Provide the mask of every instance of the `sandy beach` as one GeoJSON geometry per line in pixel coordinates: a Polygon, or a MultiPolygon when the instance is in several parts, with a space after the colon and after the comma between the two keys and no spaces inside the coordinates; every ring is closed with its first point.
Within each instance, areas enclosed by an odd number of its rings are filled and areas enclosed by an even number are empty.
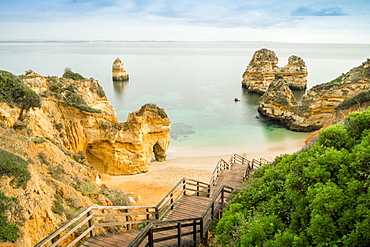
{"type": "Polygon", "coordinates": [[[163,162],[152,162],[149,172],[135,175],[121,176],[116,176],[102,175],[102,183],[112,188],[119,188],[136,200],[135,205],[155,206],[171,189],[175,185],[184,177],[194,179],[205,182],[209,182],[212,173],[220,158],[222,158],[226,161],[230,160],[231,155],[235,153],[247,158],[247,159],[258,158],[264,158],[271,161],[277,156],[284,154],[291,154],[303,148],[304,144],[304,139],[299,140],[278,142],[261,145],[256,145],[248,147],[204,148],[200,149],[180,148],[169,148],[167,155],[167,160],[163,162]]]}

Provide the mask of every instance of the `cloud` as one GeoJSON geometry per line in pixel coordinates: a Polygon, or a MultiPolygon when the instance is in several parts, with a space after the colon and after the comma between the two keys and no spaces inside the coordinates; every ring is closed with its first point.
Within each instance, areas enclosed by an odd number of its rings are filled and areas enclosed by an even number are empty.
{"type": "Polygon", "coordinates": [[[303,7],[303,6],[294,10],[292,13],[293,16],[344,16],[348,14],[341,9],[343,8],[335,7],[327,8],[323,8],[316,10],[309,7],[303,7]]]}

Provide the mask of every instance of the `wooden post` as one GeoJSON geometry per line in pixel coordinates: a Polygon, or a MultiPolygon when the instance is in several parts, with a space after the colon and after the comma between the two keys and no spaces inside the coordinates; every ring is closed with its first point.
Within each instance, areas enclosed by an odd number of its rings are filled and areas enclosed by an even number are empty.
{"type": "Polygon", "coordinates": [[[182,247],[180,246],[182,246],[182,242],[181,229],[181,222],[177,224],[178,236],[178,246],[182,247]]]}
{"type": "Polygon", "coordinates": [[[183,195],[186,195],[186,182],[184,179],[183,184],[183,195]]]}
{"type": "Polygon", "coordinates": [[[174,201],[173,200],[173,193],[171,193],[170,196],[171,200],[170,198],[171,208],[172,211],[174,207],[173,205],[174,201]]]}
{"type": "Polygon", "coordinates": [[[203,230],[204,232],[204,227],[203,223],[204,225],[203,217],[200,221],[200,241],[203,241],[204,235],[203,230]]]}
{"type": "Polygon", "coordinates": [[[150,219],[149,208],[145,208],[147,209],[145,211],[149,214],[146,214],[146,219],[149,220],[150,219]]]}
{"type": "Polygon", "coordinates": [[[199,182],[197,182],[197,196],[199,196],[199,182]]]}
{"type": "MultiPolygon", "coordinates": [[[[126,227],[128,231],[131,230],[131,224],[126,224],[127,227],[126,227]]],[[[129,222],[130,220],[130,218],[128,214],[126,217],[126,222],[129,222]]],[[[129,213],[129,209],[124,210],[127,212],[125,213],[129,213]]]]}
{"type": "Polygon", "coordinates": [[[152,226],[149,230],[148,235],[148,246],[150,247],[154,247],[154,241],[153,232],[153,228],[152,226]]]}
{"type": "Polygon", "coordinates": [[[159,215],[159,211],[157,207],[155,209],[155,219],[157,219],[158,220],[160,216],[159,215]]]}
{"type": "MultiPolygon", "coordinates": [[[[88,226],[89,228],[93,225],[92,220],[91,218],[88,222],[88,226]]],[[[90,232],[90,237],[94,236],[93,231],[92,229],[90,232]]],[[[87,218],[88,217],[91,215],[91,211],[90,210],[87,214],[87,218]]]]}
{"type": "Polygon", "coordinates": [[[193,223],[193,234],[194,246],[198,245],[197,244],[197,233],[196,220],[194,220],[193,223]]]}

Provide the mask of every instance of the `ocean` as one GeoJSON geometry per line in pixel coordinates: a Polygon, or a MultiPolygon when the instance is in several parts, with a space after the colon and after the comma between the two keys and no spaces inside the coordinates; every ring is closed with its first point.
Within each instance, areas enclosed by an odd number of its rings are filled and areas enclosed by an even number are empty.
{"type": "MultiPolygon", "coordinates": [[[[308,68],[308,89],[317,84],[330,81],[354,67],[358,66],[370,56],[370,44],[315,44],[264,42],[165,42],[145,41],[139,42],[121,41],[78,41],[74,42],[0,42],[0,69],[19,75],[31,70],[45,76],[61,76],[65,68],[69,68],[85,77],[97,79],[103,87],[108,98],[114,107],[119,121],[126,122],[127,114],[137,110],[146,103],[154,103],[163,108],[172,122],[171,139],[170,148],[201,148],[240,147],[284,142],[304,139],[310,134],[290,131],[279,125],[258,118],[258,95],[248,93],[241,86],[242,75],[256,50],[266,48],[275,51],[279,59],[279,66],[285,66],[290,55],[300,56],[305,62],[308,68]],[[121,59],[131,78],[126,82],[113,82],[111,78],[112,65],[117,56],[121,59]],[[234,98],[239,98],[241,102],[234,102],[234,98]]],[[[296,95],[302,95],[301,91],[296,95]]]]}

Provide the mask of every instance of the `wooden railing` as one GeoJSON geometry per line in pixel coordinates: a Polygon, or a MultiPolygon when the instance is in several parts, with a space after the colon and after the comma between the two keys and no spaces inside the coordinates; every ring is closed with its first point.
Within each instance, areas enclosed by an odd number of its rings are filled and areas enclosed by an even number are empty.
{"type": "Polygon", "coordinates": [[[210,193],[210,185],[206,183],[191,179],[183,178],[178,184],[174,186],[172,190],[158,203],[156,207],[158,210],[159,215],[159,219],[162,219],[169,211],[173,209],[175,204],[185,195],[191,195],[204,196],[209,197],[210,193]]]}
{"type": "MultiPolygon", "coordinates": [[[[227,170],[231,168],[231,166],[232,162],[227,162],[223,159],[221,157],[217,164],[213,172],[209,183],[211,187],[211,189],[217,185],[217,179],[220,175],[222,170],[227,170]]],[[[231,158],[232,160],[232,157],[231,158]]]]}
{"type": "MultiPolygon", "coordinates": [[[[161,225],[158,221],[164,218],[181,198],[186,195],[193,195],[210,197],[212,190],[217,184],[217,179],[220,175],[222,170],[231,169],[232,163],[238,163],[246,166],[245,178],[249,177],[251,171],[259,167],[268,161],[263,159],[249,161],[249,160],[237,154],[233,154],[228,163],[221,158],[218,162],[216,167],[213,173],[209,184],[192,179],[184,178],[154,207],[142,206],[92,206],[87,208],[80,213],[37,244],[34,247],[50,246],[51,247],[63,245],[63,246],[72,247],[89,237],[101,233],[105,232],[104,228],[111,227],[116,227],[116,231],[123,230],[130,230],[132,226],[136,226],[142,224],[154,223],[161,225]]],[[[230,193],[229,187],[222,186],[220,190],[213,197],[213,201],[217,200],[218,196],[222,197],[221,201],[223,202],[223,197],[224,193],[230,193]]],[[[194,220],[204,228],[208,228],[209,221],[204,222],[207,218],[205,214],[202,218],[202,223],[197,222],[197,219],[186,219],[189,221],[194,220]]],[[[216,204],[211,203],[210,214],[213,217],[216,210],[216,204]]],[[[182,221],[175,223],[180,225],[181,228],[182,221]]]]}
{"type": "Polygon", "coordinates": [[[202,241],[208,239],[204,237],[207,233],[213,220],[217,220],[221,218],[223,209],[225,205],[225,193],[233,193],[233,188],[223,185],[216,193],[201,217],[197,218],[190,218],[178,220],[153,222],[149,223],[131,243],[128,247],[136,247],[141,245],[153,247],[155,243],[159,243],[173,239],[177,239],[177,245],[182,246],[183,242],[187,241],[187,244],[192,246],[198,244],[202,241]],[[155,233],[163,232],[164,231],[168,232],[165,237],[155,233]],[[173,234],[167,234],[172,230],[173,234]],[[185,239],[188,236],[192,237],[185,239]]]}
{"type": "Polygon", "coordinates": [[[142,206],[95,206],[89,207],[70,220],[36,245],[35,247],[49,246],[51,247],[63,245],[63,246],[72,247],[88,237],[96,235],[99,231],[98,228],[111,227],[118,227],[117,231],[120,230],[130,230],[132,225],[144,224],[162,219],[169,211],[173,209],[174,205],[185,195],[209,196],[210,190],[209,184],[191,179],[183,178],[157,205],[152,207],[142,206]],[[72,237],[75,239],[70,242],[67,241],[72,237]]]}
{"type": "Polygon", "coordinates": [[[263,165],[264,164],[269,162],[266,159],[262,158],[258,159],[258,160],[253,158],[251,161],[247,161],[249,162],[246,166],[245,173],[244,171],[243,179],[245,180],[250,178],[250,174],[256,169],[257,169],[263,165]]]}

